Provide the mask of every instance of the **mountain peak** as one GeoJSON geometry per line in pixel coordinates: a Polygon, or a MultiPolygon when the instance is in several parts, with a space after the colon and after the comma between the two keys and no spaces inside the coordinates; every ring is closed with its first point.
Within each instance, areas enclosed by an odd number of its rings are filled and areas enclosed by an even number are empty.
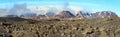
{"type": "Polygon", "coordinates": [[[58,14],[61,18],[71,18],[76,17],[69,11],[63,11],[58,14]]]}

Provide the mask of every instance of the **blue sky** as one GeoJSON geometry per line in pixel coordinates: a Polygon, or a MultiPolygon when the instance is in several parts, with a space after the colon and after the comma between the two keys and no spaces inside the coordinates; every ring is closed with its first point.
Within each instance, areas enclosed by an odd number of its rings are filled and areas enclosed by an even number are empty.
{"type": "Polygon", "coordinates": [[[120,0],[0,0],[0,8],[10,8],[15,4],[25,3],[29,6],[64,6],[64,3],[67,2],[69,3],[69,6],[76,6],[80,8],[82,8],[93,11],[93,12],[100,11],[112,11],[116,13],[116,14],[120,16],[120,4],[119,6],[120,2],[119,3],[120,0]]]}

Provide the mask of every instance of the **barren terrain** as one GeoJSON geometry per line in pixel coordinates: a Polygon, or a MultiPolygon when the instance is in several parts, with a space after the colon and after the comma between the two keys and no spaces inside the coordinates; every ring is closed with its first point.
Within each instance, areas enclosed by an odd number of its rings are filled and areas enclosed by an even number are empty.
{"type": "Polygon", "coordinates": [[[37,21],[28,19],[16,18],[0,18],[0,37],[120,37],[120,18],[107,18],[91,19],[87,19],[71,20],[45,20],[37,21]]]}

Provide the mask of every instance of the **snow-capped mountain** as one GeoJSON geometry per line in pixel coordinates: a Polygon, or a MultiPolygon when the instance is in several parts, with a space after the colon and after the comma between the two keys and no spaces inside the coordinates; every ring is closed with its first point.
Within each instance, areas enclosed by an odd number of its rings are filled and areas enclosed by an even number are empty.
{"type": "MultiPolygon", "coordinates": [[[[33,7],[29,7],[27,8],[31,10],[29,11],[31,11],[37,14],[37,15],[41,14],[45,14],[49,12],[51,12],[57,14],[58,14],[64,10],[66,9],[64,7],[56,6],[52,7],[48,6],[31,6],[33,7]]],[[[75,15],[78,11],[82,10],[84,9],[77,7],[71,6],[67,8],[67,11],[69,11],[73,14],[75,15]]]]}
{"type": "Polygon", "coordinates": [[[99,11],[101,12],[97,12],[92,14],[92,18],[105,18],[114,17],[118,17],[114,12],[110,11],[99,11]]]}
{"type": "Polygon", "coordinates": [[[90,18],[91,17],[91,13],[90,12],[80,11],[76,14],[77,19],[78,17],[85,18],[90,18]]]}

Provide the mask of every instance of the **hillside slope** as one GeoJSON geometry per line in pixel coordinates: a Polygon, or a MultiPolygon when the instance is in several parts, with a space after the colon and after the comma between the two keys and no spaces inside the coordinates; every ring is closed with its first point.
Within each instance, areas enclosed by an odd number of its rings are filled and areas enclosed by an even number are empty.
{"type": "Polygon", "coordinates": [[[120,37],[120,18],[106,18],[92,19],[88,19],[72,20],[48,20],[40,21],[28,20],[20,18],[11,18],[13,19],[7,18],[0,18],[0,37],[120,37]],[[18,19],[20,20],[17,20],[18,19]]]}

